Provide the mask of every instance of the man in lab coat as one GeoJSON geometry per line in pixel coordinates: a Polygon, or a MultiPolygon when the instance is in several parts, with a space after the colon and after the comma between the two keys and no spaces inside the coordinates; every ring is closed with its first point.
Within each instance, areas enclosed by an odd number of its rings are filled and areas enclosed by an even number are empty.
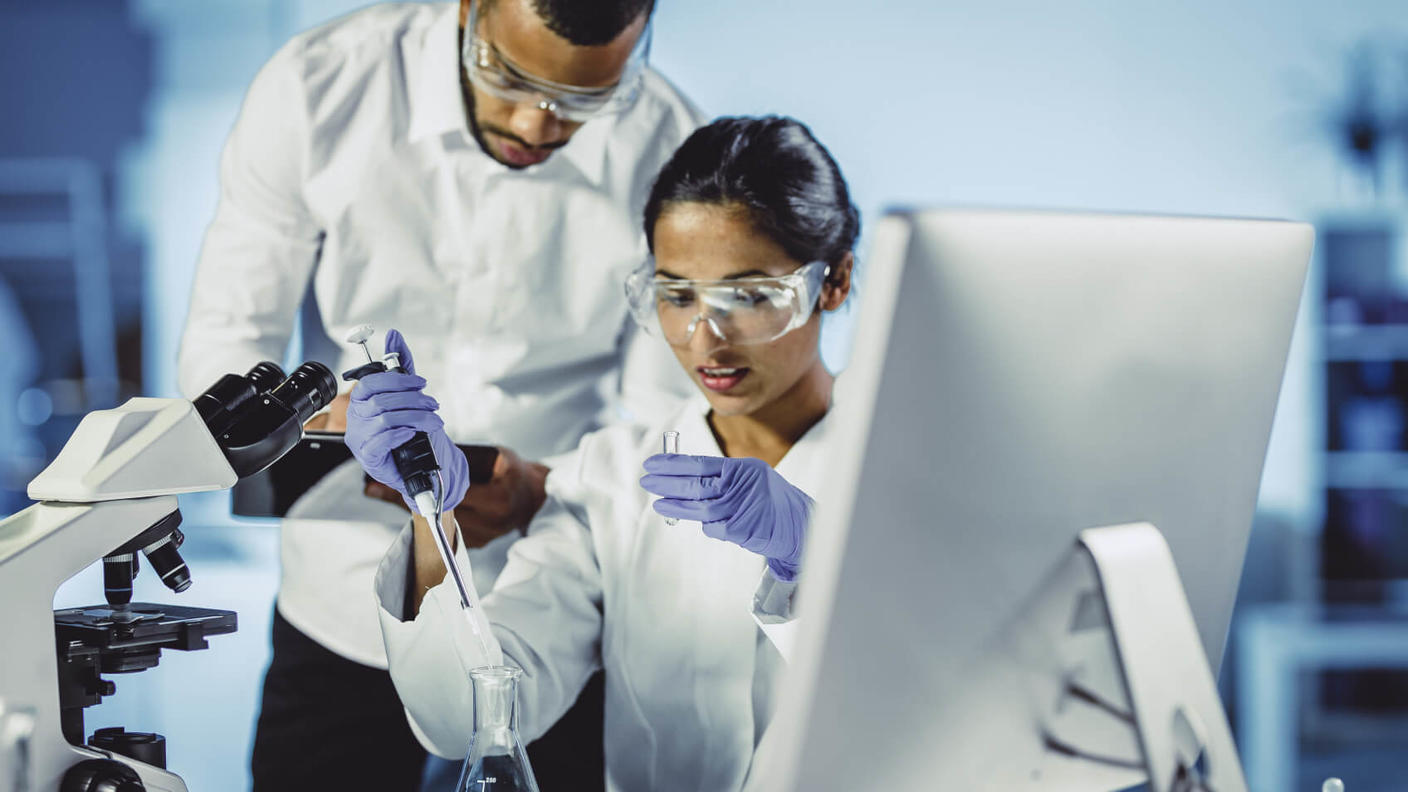
{"type": "MultiPolygon", "coordinates": [[[[638,221],[653,175],[702,117],[647,61],[652,0],[461,0],[461,4],[391,4],[371,7],[294,37],[257,74],[222,155],[220,202],[201,251],[179,362],[181,390],[193,397],[223,374],[284,355],[306,293],[318,321],[303,323],[305,353],[343,371],[363,362],[342,340],[356,325],[395,326],[417,340],[417,370],[433,384],[449,434],[457,443],[502,443],[491,485],[473,487],[457,513],[467,533],[488,542],[473,564],[481,587],[494,576],[509,543],[542,501],[544,466],[531,462],[573,448],[583,434],[625,411],[664,409],[692,389],[663,344],[639,343],[628,321],[622,283],[647,254],[638,221]]],[[[425,754],[411,733],[387,672],[371,583],[376,565],[404,520],[405,511],[364,497],[361,470],[353,463],[333,472],[292,509],[282,528],[282,576],[253,761],[254,789],[414,788],[425,754]]],[[[339,398],[324,427],[340,430],[346,401],[339,398]]]]}

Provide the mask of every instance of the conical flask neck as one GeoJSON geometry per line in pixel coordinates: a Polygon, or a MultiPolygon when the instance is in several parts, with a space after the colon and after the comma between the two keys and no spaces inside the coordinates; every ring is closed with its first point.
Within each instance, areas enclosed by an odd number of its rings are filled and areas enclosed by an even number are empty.
{"type": "Polygon", "coordinates": [[[474,693],[474,729],[460,782],[457,788],[458,792],[539,792],[517,731],[517,682],[522,673],[520,669],[505,667],[484,667],[471,670],[470,675],[474,693]]]}
{"type": "Polygon", "coordinates": [[[486,738],[496,743],[505,739],[504,748],[510,747],[512,734],[516,727],[516,678],[511,676],[492,676],[471,674],[474,691],[474,729],[477,737],[486,738]]]}

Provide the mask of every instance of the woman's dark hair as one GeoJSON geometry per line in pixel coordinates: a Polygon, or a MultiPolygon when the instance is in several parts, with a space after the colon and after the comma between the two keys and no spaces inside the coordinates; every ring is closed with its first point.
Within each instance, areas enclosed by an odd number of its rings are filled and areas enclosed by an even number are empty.
{"type": "Polygon", "coordinates": [[[747,208],[756,227],[798,261],[837,263],[853,248],[860,229],[859,212],[852,203],[845,180],[831,155],[804,124],[787,117],[723,117],[695,131],[677,150],[657,176],[644,211],[644,228],[649,248],[654,251],[654,227],[662,212],[675,203],[735,204],[747,208]]]}

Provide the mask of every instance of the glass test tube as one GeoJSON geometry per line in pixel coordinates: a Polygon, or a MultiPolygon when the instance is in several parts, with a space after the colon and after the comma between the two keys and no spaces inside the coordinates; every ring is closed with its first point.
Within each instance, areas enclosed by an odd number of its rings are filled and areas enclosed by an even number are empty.
{"type": "MultiPolygon", "coordinates": [[[[677,454],[679,451],[679,431],[667,431],[663,433],[663,453],[670,454],[677,454]]],[[[668,525],[676,525],[679,521],[675,518],[666,517],[664,522],[668,525]]]]}

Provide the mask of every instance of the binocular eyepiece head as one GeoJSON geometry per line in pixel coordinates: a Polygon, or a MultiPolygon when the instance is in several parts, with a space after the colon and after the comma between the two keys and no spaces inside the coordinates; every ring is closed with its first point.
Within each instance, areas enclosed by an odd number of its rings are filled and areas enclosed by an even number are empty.
{"type": "MultiPolygon", "coordinates": [[[[280,366],[267,361],[256,364],[245,375],[227,374],[191,402],[235,473],[242,478],[264,469],[293,447],[302,436],[302,425],[337,395],[337,381],[332,371],[319,362],[306,362],[286,377],[280,366]]],[[[191,574],[179,551],[185,537],[179,529],[181,518],[176,510],[103,558],[105,596],[110,605],[123,606],[131,602],[133,580],[138,572],[138,554],[144,555],[165,586],[178,593],[191,586],[191,574]]]]}
{"type": "Polygon", "coordinates": [[[235,415],[259,394],[277,387],[286,377],[280,366],[268,361],[257,363],[246,375],[226,374],[193,401],[195,408],[212,433],[217,435],[233,423],[235,415]]]}
{"type": "Polygon", "coordinates": [[[270,396],[286,405],[298,416],[300,424],[304,423],[337,396],[337,379],[328,367],[316,361],[310,361],[298,367],[285,379],[269,391],[270,396]]]}
{"type": "Polygon", "coordinates": [[[294,446],[301,437],[303,424],[337,395],[337,379],[328,367],[313,360],[302,364],[286,377],[276,364],[266,361],[258,364],[244,375],[227,374],[192,402],[236,473],[242,478],[258,472],[271,464],[294,446]]]}

